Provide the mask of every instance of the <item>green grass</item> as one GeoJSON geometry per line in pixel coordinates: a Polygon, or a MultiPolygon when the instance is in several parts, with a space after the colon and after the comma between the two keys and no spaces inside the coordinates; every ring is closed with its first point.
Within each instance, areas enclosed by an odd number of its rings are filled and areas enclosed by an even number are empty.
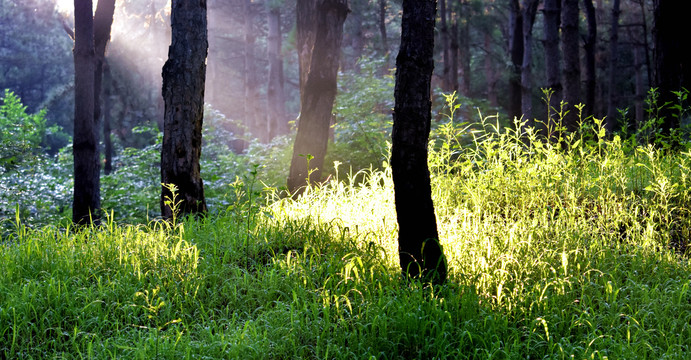
{"type": "Polygon", "coordinates": [[[101,358],[154,359],[218,358],[263,359],[430,359],[434,358],[473,359],[685,359],[691,349],[691,270],[685,253],[690,226],[688,177],[691,155],[629,145],[617,138],[609,141],[581,133],[557,146],[523,138],[510,131],[485,124],[485,130],[474,130],[473,146],[463,148],[455,131],[440,129],[445,141],[430,152],[433,191],[442,244],[449,261],[450,281],[440,288],[407,282],[399,278],[392,183],[389,168],[339,175],[295,201],[269,192],[261,206],[248,199],[240,200],[224,214],[172,225],[126,226],[111,222],[75,233],[57,226],[32,229],[20,225],[0,247],[0,359],[101,358]]]}

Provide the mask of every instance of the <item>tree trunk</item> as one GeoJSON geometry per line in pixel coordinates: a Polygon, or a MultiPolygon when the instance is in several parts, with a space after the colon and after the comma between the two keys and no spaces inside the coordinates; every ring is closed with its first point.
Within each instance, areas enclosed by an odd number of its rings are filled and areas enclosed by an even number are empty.
{"type": "Polygon", "coordinates": [[[491,106],[498,107],[498,95],[496,91],[496,85],[498,80],[494,65],[494,58],[493,60],[490,51],[491,47],[492,37],[490,33],[486,32],[484,35],[484,47],[487,52],[484,59],[484,66],[485,76],[487,87],[487,98],[491,106]]]}
{"type": "MultiPolygon", "coordinates": [[[[97,6],[94,16],[94,35],[95,57],[94,94],[94,126],[96,130],[96,142],[99,143],[99,137],[101,114],[101,98],[102,86],[105,64],[105,53],[108,42],[109,42],[115,7],[115,0],[99,0],[97,6]]],[[[107,168],[103,169],[109,174],[112,169],[110,163],[106,163],[107,168]]],[[[112,144],[110,144],[110,139],[106,139],[106,145],[111,146],[110,150],[112,156],[112,144]]],[[[98,185],[100,189],[100,173],[99,171],[98,185]]]]}
{"type": "Polygon", "coordinates": [[[458,25],[457,19],[454,19],[451,28],[451,44],[450,51],[451,55],[450,58],[451,66],[450,79],[451,83],[450,86],[452,91],[458,91],[459,87],[458,76],[459,67],[458,69],[459,56],[458,25]]]}
{"type": "MultiPolygon", "coordinates": [[[[327,148],[329,130],[332,114],[332,109],[337,89],[337,76],[339,65],[340,50],[343,32],[343,24],[348,13],[348,5],[347,0],[319,0],[316,4],[316,24],[303,23],[298,21],[299,26],[312,25],[314,30],[298,29],[298,34],[315,34],[312,49],[303,48],[309,41],[304,39],[298,48],[301,52],[301,58],[310,55],[310,61],[301,61],[301,72],[306,66],[309,70],[302,86],[301,99],[301,109],[289,175],[287,181],[288,188],[292,194],[297,195],[303,191],[305,186],[314,181],[319,181],[327,148]]],[[[298,0],[298,9],[303,9],[300,4],[298,0]]],[[[302,18],[298,13],[298,19],[302,18]]]]}
{"type": "Polygon", "coordinates": [[[93,5],[91,0],[75,0],[75,36],[74,55],[75,77],[75,109],[73,143],[74,170],[73,211],[73,223],[81,225],[86,225],[92,221],[97,222],[100,216],[100,190],[99,181],[100,171],[97,130],[94,123],[94,99],[96,59],[95,55],[93,5]]]}
{"type": "Polygon", "coordinates": [[[617,69],[616,67],[618,55],[618,38],[619,26],[620,4],[620,0],[614,0],[612,5],[611,18],[610,43],[609,66],[608,86],[607,113],[605,123],[605,128],[610,134],[616,130],[616,118],[617,114],[616,105],[616,99],[615,95],[616,91],[616,75],[617,69]]]}
{"type": "Polygon", "coordinates": [[[532,32],[539,2],[539,0],[524,0],[522,13],[523,21],[523,30],[522,28],[524,50],[523,51],[523,58],[521,72],[521,103],[522,113],[524,117],[526,127],[535,127],[532,108],[532,49],[533,39],[532,32]]]}
{"type": "Polygon", "coordinates": [[[386,21],[387,5],[386,0],[378,0],[379,6],[379,16],[378,23],[381,40],[382,53],[385,57],[389,52],[389,47],[387,37],[386,21]]]}
{"type": "Polygon", "coordinates": [[[579,11],[578,0],[563,0],[562,5],[562,50],[564,58],[563,67],[563,76],[564,100],[569,106],[569,111],[564,117],[564,125],[567,132],[573,132],[577,130],[579,126],[579,122],[578,111],[573,107],[582,103],[580,93],[581,89],[580,66],[579,43],[579,11]]]}
{"type": "Polygon", "coordinates": [[[433,202],[431,198],[430,175],[427,162],[428,140],[431,123],[431,78],[434,66],[433,58],[434,38],[435,0],[403,0],[403,8],[401,44],[396,64],[395,104],[393,118],[391,165],[393,174],[397,219],[399,226],[399,252],[401,269],[404,276],[440,283],[446,281],[447,271],[445,258],[439,241],[433,202]]]}
{"type": "Polygon", "coordinates": [[[104,90],[104,100],[103,123],[104,151],[104,173],[107,175],[113,171],[113,147],[111,137],[111,122],[112,100],[112,78],[110,69],[107,63],[104,63],[104,74],[103,74],[106,85],[107,84],[104,90]]]}
{"type": "Polygon", "coordinates": [[[547,128],[547,135],[551,136],[557,124],[554,118],[554,111],[551,109],[558,109],[562,98],[562,88],[560,66],[559,33],[561,8],[561,4],[560,0],[545,0],[543,9],[545,38],[544,45],[546,80],[546,87],[553,92],[547,109],[548,117],[545,121],[547,128]]]}
{"type": "Polygon", "coordinates": [[[442,49],[442,62],[443,66],[442,81],[442,90],[446,92],[450,91],[451,87],[450,72],[451,72],[450,55],[450,48],[449,35],[447,23],[447,13],[446,0],[440,0],[440,37],[442,49]]]}
{"type": "Polygon", "coordinates": [[[511,63],[509,78],[509,107],[508,111],[510,120],[522,118],[521,105],[521,68],[523,60],[523,54],[524,48],[522,27],[523,29],[523,19],[519,0],[511,0],[510,7],[510,14],[509,27],[510,31],[509,48],[511,63]]]}
{"type": "MultiPolygon", "coordinates": [[[[207,210],[199,162],[201,154],[206,61],[208,48],[206,1],[172,0],[171,21],[172,35],[168,58],[163,68],[163,95],[165,103],[164,130],[161,159],[161,183],[177,186],[177,200],[182,201],[177,209],[181,215],[205,213],[207,210]]],[[[167,201],[173,198],[173,194],[163,185],[161,199],[162,216],[167,219],[175,217],[174,210],[167,201]]]]}
{"type": "Polygon", "coordinates": [[[279,7],[271,7],[268,12],[268,37],[267,41],[269,64],[269,71],[267,93],[269,134],[268,139],[269,141],[278,135],[286,134],[288,131],[288,125],[286,120],[285,109],[284,81],[283,76],[283,60],[281,52],[282,44],[280,9],[279,7]]]}
{"type": "Polygon", "coordinates": [[[252,10],[252,0],[244,0],[245,26],[244,61],[245,59],[244,76],[244,92],[245,98],[244,105],[245,125],[249,138],[257,138],[266,144],[269,132],[266,122],[263,118],[264,113],[259,107],[259,101],[256,60],[254,54],[255,40],[256,40],[253,20],[254,14],[252,10]]]}
{"type": "Polygon", "coordinates": [[[471,79],[470,38],[471,6],[468,2],[468,0],[459,0],[461,1],[460,5],[463,10],[461,13],[465,19],[460,27],[459,46],[460,61],[461,67],[461,87],[460,91],[463,96],[470,97],[471,87],[471,79]]]}
{"type": "Polygon", "coordinates": [[[297,0],[296,5],[296,29],[297,37],[296,41],[297,45],[299,68],[299,86],[301,101],[302,105],[305,90],[304,88],[309,74],[312,57],[312,53],[316,36],[317,6],[317,2],[322,0],[297,0]]]}
{"type": "Polygon", "coordinates": [[[597,24],[595,8],[593,4],[593,0],[583,0],[586,15],[588,31],[584,46],[585,56],[585,68],[586,72],[585,89],[585,107],[584,111],[586,116],[594,114],[596,87],[597,82],[596,65],[597,35],[597,24]]]}
{"type": "MultiPolygon", "coordinates": [[[[687,10],[685,1],[659,0],[654,0],[654,35],[656,51],[654,55],[655,73],[655,84],[659,92],[658,106],[669,104],[661,109],[660,115],[662,119],[662,135],[670,136],[673,130],[678,129],[680,125],[678,110],[674,110],[670,106],[681,105],[673,92],[685,89],[691,90],[691,56],[687,49],[685,36],[680,35],[685,33],[687,10]]],[[[676,140],[672,139],[671,145],[678,145],[676,140]]]]}

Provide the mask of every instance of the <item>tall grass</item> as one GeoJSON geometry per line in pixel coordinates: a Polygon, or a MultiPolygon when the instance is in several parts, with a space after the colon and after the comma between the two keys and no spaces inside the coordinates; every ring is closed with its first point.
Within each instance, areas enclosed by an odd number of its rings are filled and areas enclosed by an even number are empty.
{"type": "Polygon", "coordinates": [[[440,287],[402,281],[399,277],[396,222],[390,168],[345,174],[341,169],[323,185],[309,189],[297,201],[273,191],[264,194],[261,206],[251,199],[259,197],[249,182],[235,184],[235,203],[222,215],[199,220],[188,219],[177,224],[152,223],[148,226],[123,226],[110,221],[103,226],[74,232],[56,227],[29,229],[18,223],[12,237],[0,247],[0,358],[162,358],[317,359],[392,358],[516,359],[537,358],[639,359],[687,358],[691,341],[690,271],[686,255],[689,227],[688,152],[674,153],[600,136],[600,122],[587,120],[578,133],[558,143],[541,142],[536,135],[501,127],[494,117],[487,117],[476,127],[449,122],[437,130],[437,140],[430,143],[430,166],[441,241],[449,261],[450,283],[440,287]]]}

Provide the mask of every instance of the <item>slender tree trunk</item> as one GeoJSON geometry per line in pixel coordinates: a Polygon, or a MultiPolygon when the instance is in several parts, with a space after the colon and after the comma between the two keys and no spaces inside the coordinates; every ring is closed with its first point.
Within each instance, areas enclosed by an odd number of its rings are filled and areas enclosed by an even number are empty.
{"type": "MultiPolygon", "coordinates": [[[[311,33],[315,34],[312,48],[301,56],[311,55],[308,67],[309,71],[304,80],[303,90],[301,94],[301,109],[289,175],[287,181],[288,188],[294,195],[298,195],[304,190],[304,186],[314,181],[320,181],[324,158],[326,154],[333,104],[337,88],[337,76],[343,31],[343,24],[348,13],[348,0],[319,0],[316,4],[316,22],[312,31],[298,28],[298,33],[311,33]]],[[[310,25],[302,23],[298,21],[299,26],[310,25]]],[[[300,51],[307,50],[299,47],[300,51]]]]}
{"type": "Polygon", "coordinates": [[[404,276],[423,279],[437,283],[445,282],[447,275],[446,261],[439,240],[433,202],[431,196],[430,175],[427,162],[427,151],[431,120],[431,78],[434,66],[433,57],[434,38],[435,0],[403,0],[402,32],[400,49],[397,57],[395,94],[394,121],[392,136],[391,164],[393,176],[397,217],[399,228],[399,252],[401,269],[404,276]]]}
{"type": "Polygon", "coordinates": [[[639,46],[634,48],[635,85],[635,111],[634,124],[629,125],[632,131],[638,130],[644,119],[644,109],[643,105],[645,98],[647,85],[644,80],[644,73],[643,69],[644,65],[644,55],[641,53],[648,50],[639,46]]]}
{"type": "Polygon", "coordinates": [[[461,89],[460,91],[463,96],[470,97],[471,87],[471,81],[470,36],[471,8],[467,0],[460,0],[461,9],[465,9],[461,13],[465,21],[463,21],[460,28],[459,49],[461,68],[461,89]]]}
{"type": "Polygon", "coordinates": [[[450,48],[449,35],[447,23],[447,11],[446,0],[439,0],[440,8],[440,37],[442,48],[442,61],[443,65],[442,86],[443,91],[448,92],[451,88],[450,74],[451,70],[450,57],[450,48]]]}
{"type": "Polygon", "coordinates": [[[616,77],[617,69],[616,67],[618,55],[618,42],[620,6],[620,0],[614,0],[612,5],[611,18],[610,43],[609,66],[608,86],[607,109],[607,114],[605,122],[605,127],[610,134],[616,130],[616,118],[617,114],[616,105],[616,77]]]}
{"type": "Polygon", "coordinates": [[[168,58],[163,68],[163,95],[165,103],[164,130],[161,159],[161,181],[164,185],[162,188],[161,203],[162,216],[168,220],[176,215],[168,200],[173,199],[173,195],[164,184],[171,184],[177,187],[177,200],[181,201],[178,208],[180,215],[205,213],[207,209],[199,163],[201,154],[206,62],[208,48],[206,2],[189,0],[173,0],[171,8],[171,21],[172,35],[168,58]]]}
{"type": "Polygon", "coordinates": [[[523,19],[519,0],[511,0],[510,5],[510,22],[509,27],[510,31],[509,46],[509,50],[511,62],[511,67],[509,77],[509,107],[508,111],[510,120],[522,118],[521,103],[521,68],[523,60],[524,45],[523,40],[523,19]]]}
{"type": "Polygon", "coordinates": [[[268,84],[267,93],[269,122],[269,141],[276,136],[288,133],[288,125],[286,121],[285,110],[285,100],[283,78],[283,60],[281,52],[282,47],[280,10],[279,6],[268,9],[268,35],[267,44],[268,48],[269,68],[268,84]]]}
{"type": "Polygon", "coordinates": [[[597,81],[596,66],[597,34],[597,24],[595,8],[593,4],[593,0],[583,0],[586,15],[588,31],[584,46],[585,56],[585,69],[586,73],[585,88],[585,107],[584,111],[585,115],[594,115],[595,99],[597,81]]]}
{"type": "Polygon", "coordinates": [[[546,135],[551,135],[557,125],[554,117],[554,113],[553,109],[559,109],[559,105],[562,99],[562,88],[560,66],[559,34],[561,7],[561,0],[545,0],[543,9],[545,38],[544,45],[546,80],[546,87],[553,92],[547,109],[548,117],[545,121],[547,128],[546,135]]]}
{"type": "Polygon", "coordinates": [[[459,87],[458,76],[459,68],[458,66],[459,58],[458,23],[457,19],[454,17],[451,28],[451,45],[450,50],[451,54],[450,59],[451,64],[450,79],[451,83],[450,86],[452,91],[458,91],[459,87]]]}
{"type": "Polygon", "coordinates": [[[532,55],[533,39],[532,32],[539,2],[539,0],[524,0],[522,13],[523,21],[523,30],[522,28],[524,50],[523,51],[523,58],[521,72],[521,86],[522,90],[521,105],[526,127],[535,127],[532,108],[532,55]]]}
{"type": "Polygon", "coordinates": [[[252,0],[244,0],[244,5],[245,21],[244,25],[245,35],[245,54],[244,83],[245,99],[244,104],[245,126],[249,133],[249,138],[257,138],[266,144],[269,132],[267,124],[263,117],[264,113],[259,107],[259,101],[256,60],[254,53],[255,41],[256,40],[253,20],[254,14],[252,10],[252,0]]]}
{"type": "MultiPolygon", "coordinates": [[[[101,99],[102,85],[105,65],[105,54],[107,45],[110,39],[110,35],[115,7],[115,0],[99,0],[97,6],[94,16],[95,68],[94,85],[94,126],[96,130],[96,142],[99,143],[99,135],[101,115],[101,99]]],[[[111,164],[107,163],[108,168],[106,173],[110,173],[111,169],[111,164]]],[[[100,189],[100,173],[99,171],[98,186],[100,189]]],[[[106,145],[112,145],[108,138],[106,145]]]]}
{"type": "Polygon", "coordinates": [[[74,60],[75,74],[75,106],[73,144],[74,168],[73,214],[73,223],[81,225],[85,225],[93,221],[98,222],[100,214],[100,188],[99,184],[100,170],[98,145],[97,128],[94,123],[94,99],[96,59],[94,44],[94,28],[93,5],[91,0],[74,0],[75,30],[74,60]]]}
{"type": "Polygon", "coordinates": [[[378,0],[379,8],[379,15],[378,24],[381,40],[382,54],[386,57],[389,52],[389,48],[387,36],[386,22],[387,8],[387,4],[386,0],[378,0]]]}
{"type": "Polygon", "coordinates": [[[563,96],[565,101],[569,106],[569,110],[564,119],[564,126],[568,132],[573,132],[577,130],[579,126],[579,120],[578,113],[574,106],[581,104],[581,99],[580,94],[581,88],[579,42],[580,38],[579,33],[579,11],[578,0],[563,0],[562,5],[562,51],[564,56],[563,67],[563,73],[564,79],[563,84],[564,92],[563,96]]]}

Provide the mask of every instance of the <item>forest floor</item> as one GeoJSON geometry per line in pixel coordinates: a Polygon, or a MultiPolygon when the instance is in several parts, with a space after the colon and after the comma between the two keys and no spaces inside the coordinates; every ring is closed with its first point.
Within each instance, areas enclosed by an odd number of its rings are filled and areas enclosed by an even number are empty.
{"type": "Polygon", "coordinates": [[[112,221],[76,232],[56,225],[31,229],[18,223],[9,241],[0,246],[0,359],[94,358],[165,359],[205,358],[274,359],[434,359],[525,359],[529,358],[624,359],[686,359],[691,351],[691,270],[686,253],[690,227],[689,153],[673,153],[645,146],[628,146],[619,139],[592,141],[571,138],[564,149],[536,141],[527,145],[505,133],[474,140],[472,151],[443,145],[430,152],[430,164],[440,237],[450,268],[449,282],[439,287],[401,280],[397,260],[397,231],[390,168],[337,176],[296,200],[265,192],[258,203],[247,197],[223,213],[200,220],[189,219],[176,223],[152,222],[148,225],[120,225],[112,221]]]}

